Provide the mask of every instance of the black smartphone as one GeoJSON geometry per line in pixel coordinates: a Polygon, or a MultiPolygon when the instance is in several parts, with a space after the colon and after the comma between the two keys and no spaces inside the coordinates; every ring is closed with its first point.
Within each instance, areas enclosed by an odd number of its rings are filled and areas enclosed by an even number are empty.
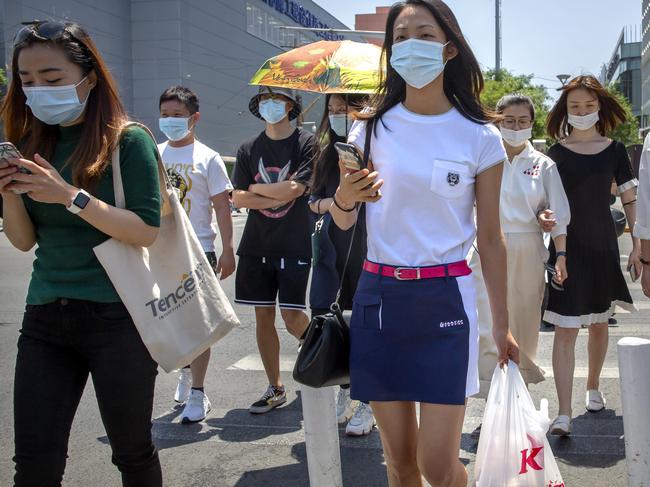
{"type": "Polygon", "coordinates": [[[336,142],[334,146],[339,155],[340,158],[343,162],[344,166],[352,172],[360,171],[365,166],[363,160],[355,145],[341,142],[336,142]]]}
{"type": "Polygon", "coordinates": [[[559,291],[564,291],[564,289],[563,285],[559,283],[555,280],[556,272],[555,265],[551,264],[547,262],[546,264],[545,262],[545,269],[546,271],[550,276],[549,284],[556,290],[559,291]]]}
{"type": "Polygon", "coordinates": [[[633,264],[630,263],[630,265],[628,265],[627,269],[630,275],[632,282],[636,282],[637,281],[639,276],[638,275],[636,271],[636,269],[633,264]]]}

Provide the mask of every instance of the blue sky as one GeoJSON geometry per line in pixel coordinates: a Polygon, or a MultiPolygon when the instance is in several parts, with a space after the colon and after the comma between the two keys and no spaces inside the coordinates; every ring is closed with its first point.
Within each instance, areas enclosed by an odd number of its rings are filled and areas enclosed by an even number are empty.
{"type": "MultiPolygon", "coordinates": [[[[537,83],[553,88],[561,86],[555,75],[562,73],[576,75],[584,72],[599,75],[601,65],[610,59],[623,26],[636,26],[640,32],[641,16],[641,0],[502,0],[502,50],[503,66],[517,74],[535,74],[537,83]]],[[[480,63],[485,67],[494,67],[494,16],[495,0],[445,0],[454,12],[480,63]]],[[[382,2],[366,0],[315,0],[349,27],[354,27],[354,14],[375,12],[375,6],[390,5],[392,0],[382,2]]],[[[549,93],[555,97],[555,89],[549,93]]]]}

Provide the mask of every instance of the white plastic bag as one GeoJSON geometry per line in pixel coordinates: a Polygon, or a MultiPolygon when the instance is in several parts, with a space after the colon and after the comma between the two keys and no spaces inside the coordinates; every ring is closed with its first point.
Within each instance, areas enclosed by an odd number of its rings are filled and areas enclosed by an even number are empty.
{"type": "Polygon", "coordinates": [[[548,400],[542,399],[540,403],[540,411],[536,409],[516,364],[511,361],[502,370],[498,365],[494,372],[483,419],[475,466],[476,487],[565,487],[546,435],[550,422],[548,415],[548,400]]]}

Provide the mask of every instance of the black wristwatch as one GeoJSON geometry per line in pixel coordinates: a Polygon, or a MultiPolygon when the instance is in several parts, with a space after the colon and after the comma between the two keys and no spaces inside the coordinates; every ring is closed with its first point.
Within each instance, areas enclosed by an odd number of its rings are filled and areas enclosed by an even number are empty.
{"type": "Polygon", "coordinates": [[[89,193],[82,189],[80,189],[73,200],[69,206],[67,206],[68,211],[72,212],[73,214],[77,214],[86,208],[87,205],[90,201],[91,197],[89,193]]]}
{"type": "Polygon", "coordinates": [[[567,252],[565,251],[557,251],[556,253],[556,257],[564,256],[566,259],[567,255],[567,252]]]}

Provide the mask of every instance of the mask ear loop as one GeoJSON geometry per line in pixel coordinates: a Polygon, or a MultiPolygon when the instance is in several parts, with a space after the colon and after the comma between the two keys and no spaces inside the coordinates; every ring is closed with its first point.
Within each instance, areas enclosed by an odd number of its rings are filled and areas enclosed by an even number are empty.
{"type": "Polygon", "coordinates": [[[196,126],[196,122],[194,125],[190,126],[190,119],[198,112],[195,112],[188,117],[187,122],[187,130],[190,132],[192,132],[196,126]]]}
{"type": "Polygon", "coordinates": [[[84,81],[88,80],[88,75],[87,75],[79,81],[74,87],[76,96],[79,103],[85,103],[87,102],[89,97],[92,90],[92,88],[89,88],[86,98],[83,102],[81,101],[77,92],[77,87],[79,87],[84,81]]]}
{"type": "Polygon", "coordinates": [[[73,86],[76,88],[82,84],[82,83],[88,79],[88,75],[87,75],[83,78],[76,84],[73,86]]]}
{"type": "MultiPolygon", "coordinates": [[[[443,58],[444,60],[445,50],[446,46],[451,43],[451,41],[448,41],[442,46],[442,50],[443,58]]],[[[447,62],[448,64],[449,59],[446,59],[443,64],[443,71],[446,67],[447,62]]]]}

